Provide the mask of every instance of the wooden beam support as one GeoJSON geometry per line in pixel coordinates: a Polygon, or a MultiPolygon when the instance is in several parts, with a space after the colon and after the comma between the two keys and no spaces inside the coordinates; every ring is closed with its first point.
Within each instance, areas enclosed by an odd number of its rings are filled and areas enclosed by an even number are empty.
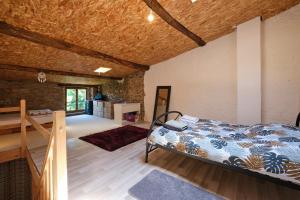
{"type": "Polygon", "coordinates": [[[81,84],[69,84],[59,83],[56,85],[63,87],[67,87],[82,88],[87,88],[92,87],[96,88],[101,84],[97,85],[89,85],[85,84],[87,85],[81,84]]]}
{"type": "Polygon", "coordinates": [[[35,32],[16,27],[7,23],[3,21],[0,21],[0,33],[4,34],[29,41],[32,42],[51,47],[63,50],[72,52],[83,56],[87,56],[96,58],[104,60],[124,66],[139,70],[148,70],[150,66],[146,65],[140,64],[114,57],[97,51],[78,46],[74,44],[69,43],[65,41],[57,39],[35,32]]]}
{"type": "Polygon", "coordinates": [[[26,123],[26,102],[23,98],[21,101],[20,99],[20,113],[21,129],[21,156],[24,157],[26,156],[25,151],[27,146],[26,125],[27,121],[26,123]]]}
{"type": "Polygon", "coordinates": [[[17,71],[24,71],[29,72],[38,73],[42,71],[47,74],[58,75],[68,76],[72,76],[88,78],[107,79],[117,80],[121,80],[123,78],[119,77],[113,77],[96,75],[82,74],[71,72],[66,72],[54,70],[45,69],[41,69],[25,66],[17,65],[5,64],[1,64],[0,62],[0,69],[12,70],[17,71]]]}
{"type": "Polygon", "coordinates": [[[148,6],[150,8],[166,22],[174,28],[176,29],[191,39],[195,42],[200,46],[204,46],[206,43],[204,40],[189,30],[174,18],[159,4],[157,0],[143,0],[148,6]]]}

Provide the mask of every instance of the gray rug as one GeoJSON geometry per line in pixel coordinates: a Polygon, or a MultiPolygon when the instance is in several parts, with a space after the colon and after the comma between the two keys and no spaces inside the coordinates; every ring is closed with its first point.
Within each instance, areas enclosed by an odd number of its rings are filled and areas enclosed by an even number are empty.
{"type": "Polygon", "coordinates": [[[131,188],[130,187],[129,193],[134,197],[139,200],[219,200],[224,199],[205,190],[201,188],[196,187],[189,183],[183,181],[179,179],[168,175],[154,169],[152,172],[131,188]]]}

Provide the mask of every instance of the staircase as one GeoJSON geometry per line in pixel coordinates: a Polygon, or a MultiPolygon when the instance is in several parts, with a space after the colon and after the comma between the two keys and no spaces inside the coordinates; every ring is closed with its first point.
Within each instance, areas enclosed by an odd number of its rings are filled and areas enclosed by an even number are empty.
{"type": "Polygon", "coordinates": [[[20,112],[20,123],[0,126],[0,129],[6,129],[10,127],[14,128],[19,127],[21,128],[21,147],[19,148],[3,152],[0,152],[0,163],[11,161],[18,159],[25,159],[27,162],[31,176],[31,198],[34,200],[68,200],[67,173],[66,146],[66,136],[65,113],[64,111],[55,111],[53,114],[53,124],[51,132],[38,123],[30,116],[26,115],[26,101],[21,99],[19,107],[0,108],[0,113],[20,112]],[[39,171],[32,158],[26,139],[26,125],[28,121],[42,136],[46,138],[48,142],[47,149],[43,162],[41,170],[39,171]]]}

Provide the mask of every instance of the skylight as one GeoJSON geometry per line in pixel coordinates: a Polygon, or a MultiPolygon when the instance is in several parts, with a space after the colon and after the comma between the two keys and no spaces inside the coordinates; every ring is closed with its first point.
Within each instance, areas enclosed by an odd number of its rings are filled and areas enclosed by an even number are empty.
{"type": "Polygon", "coordinates": [[[111,70],[111,68],[101,67],[99,67],[99,68],[94,71],[94,72],[101,73],[105,73],[111,70]]]}

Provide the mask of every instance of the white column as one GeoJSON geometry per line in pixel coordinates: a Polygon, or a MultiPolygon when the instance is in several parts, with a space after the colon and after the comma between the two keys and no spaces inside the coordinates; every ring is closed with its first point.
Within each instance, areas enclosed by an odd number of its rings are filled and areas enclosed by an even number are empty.
{"type": "Polygon", "coordinates": [[[238,25],[237,30],[237,122],[240,124],[252,124],[261,122],[261,21],[260,17],[258,17],[253,19],[242,24],[238,25]]]}

